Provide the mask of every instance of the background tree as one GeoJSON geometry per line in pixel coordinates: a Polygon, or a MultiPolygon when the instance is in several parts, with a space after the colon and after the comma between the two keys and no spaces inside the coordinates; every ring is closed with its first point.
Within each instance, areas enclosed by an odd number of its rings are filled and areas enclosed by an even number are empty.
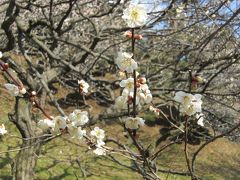
{"type": "MultiPolygon", "coordinates": [[[[55,106],[59,114],[66,114],[62,109],[71,106],[88,109],[90,113],[93,109],[91,104],[86,103],[86,99],[94,99],[100,104],[106,106],[106,110],[91,117],[90,125],[101,119],[113,119],[126,115],[126,112],[119,113],[112,107],[117,94],[116,90],[119,86],[119,80],[113,79],[117,70],[114,60],[119,49],[131,48],[131,40],[123,36],[124,32],[129,29],[121,18],[123,10],[129,1],[74,0],[60,1],[51,0],[47,1],[9,0],[3,0],[0,5],[1,21],[1,44],[0,49],[4,54],[2,63],[7,63],[16,73],[10,73],[30,91],[36,90],[40,109],[44,109],[48,101],[55,106]],[[91,93],[85,97],[79,96],[79,88],[77,80],[84,79],[92,86],[91,93]],[[60,86],[67,88],[70,92],[61,99],[57,100],[54,94],[61,90],[60,86]],[[22,57],[21,63],[16,60],[17,55],[22,57]]],[[[194,173],[194,161],[201,148],[219,137],[229,135],[232,140],[238,140],[239,114],[239,84],[238,80],[239,72],[239,5],[237,1],[179,1],[174,0],[170,1],[162,1],[142,2],[148,10],[149,20],[146,25],[135,30],[137,34],[142,34],[144,38],[140,41],[136,41],[135,57],[140,65],[139,71],[146,76],[155,99],[153,103],[160,111],[160,116],[155,118],[156,123],[167,121],[169,125],[166,137],[172,140],[170,144],[177,143],[179,139],[186,142],[180,129],[185,125],[176,109],[172,111],[174,104],[172,100],[173,92],[180,91],[188,92],[190,83],[194,92],[204,95],[204,123],[206,128],[199,127],[196,123],[190,124],[188,136],[190,140],[199,142],[199,137],[207,140],[193,156],[191,169],[194,173]],[[207,134],[207,130],[215,132],[207,134]]],[[[9,116],[19,130],[23,138],[22,149],[17,156],[13,172],[16,179],[33,179],[33,169],[36,163],[35,159],[42,143],[50,141],[49,136],[43,136],[35,126],[42,113],[32,113],[32,105],[24,98],[17,98],[15,102],[15,113],[9,116]]],[[[156,164],[149,167],[134,160],[137,170],[144,176],[149,171],[157,172],[156,164]]],[[[161,137],[154,146],[155,150],[149,150],[147,144],[142,148],[146,152],[151,152],[154,159],[160,154],[161,148],[157,149],[162,140],[161,137]]],[[[121,147],[124,145],[112,139],[110,141],[121,147]]],[[[5,73],[6,80],[12,81],[10,76],[5,73]]],[[[155,163],[155,161],[143,161],[148,162],[155,163]]]]}

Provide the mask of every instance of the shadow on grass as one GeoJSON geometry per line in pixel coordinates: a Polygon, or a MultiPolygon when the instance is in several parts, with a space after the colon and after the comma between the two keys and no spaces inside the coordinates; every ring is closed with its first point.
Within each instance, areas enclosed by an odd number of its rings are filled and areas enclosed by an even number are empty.
{"type": "Polygon", "coordinates": [[[221,179],[225,180],[239,180],[240,178],[240,172],[239,165],[237,168],[237,165],[223,164],[226,162],[221,161],[220,163],[216,163],[216,165],[213,165],[201,164],[202,168],[202,171],[207,172],[201,175],[207,180],[217,180],[221,179]]]}

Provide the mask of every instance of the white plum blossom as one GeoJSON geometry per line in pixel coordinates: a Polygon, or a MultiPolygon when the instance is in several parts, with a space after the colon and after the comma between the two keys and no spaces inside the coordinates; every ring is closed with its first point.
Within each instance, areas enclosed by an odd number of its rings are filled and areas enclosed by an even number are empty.
{"type": "MultiPolygon", "coordinates": [[[[122,96],[127,97],[127,102],[128,104],[132,104],[132,103],[134,96],[134,92],[132,91],[130,91],[125,88],[122,93],[122,96]]],[[[140,98],[137,93],[136,98],[136,105],[140,104],[140,98]]]]}
{"type": "Polygon", "coordinates": [[[144,104],[149,104],[152,100],[152,94],[150,93],[145,93],[141,92],[137,94],[140,99],[140,101],[142,104],[146,103],[144,104]]]}
{"type": "Polygon", "coordinates": [[[16,85],[8,83],[7,83],[5,84],[4,85],[7,90],[8,90],[11,95],[16,97],[17,96],[19,95],[19,89],[16,85]]]}
{"type": "Polygon", "coordinates": [[[67,117],[60,116],[56,116],[53,120],[55,123],[55,127],[58,127],[60,129],[65,129],[66,127],[66,121],[67,117]]]}
{"type": "Polygon", "coordinates": [[[180,112],[186,115],[191,116],[195,114],[196,113],[200,113],[202,110],[201,106],[202,104],[201,95],[199,94],[191,95],[193,94],[187,93],[180,91],[175,94],[174,100],[180,103],[180,112]]]}
{"type": "Polygon", "coordinates": [[[138,89],[137,96],[139,97],[141,105],[142,104],[149,104],[152,100],[152,95],[150,90],[149,89],[148,85],[146,84],[140,84],[139,88],[138,89]]]}
{"type": "Polygon", "coordinates": [[[68,127],[68,131],[71,137],[73,138],[82,139],[86,134],[86,130],[84,130],[80,127],[73,126],[70,124],[66,127],[68,127]]]}
{"type": "Polygon", "coordinates": [[[97,147],[93,152],[97,155],[106,155],[106,151],[102,146],[105,144],[103,141],[104,144],[102,145],[97,144],[96,147],[97,147]]]}
{"type": "Polygon", "coordinates": [[[7,133],[7,129],[6,131],[5,126],[3,123],[0,127],[0,136],[2,136],[7,133]]]}
{"type": "Polygon", "coordinates": [[[184,91],[180,91],[176,93],[174,99],[175,101],[180,103],[184,105],[187,105],[191,103],[193,99],[193,95],[188,93],[182,92],[184,91]]]}
{"type": "Polygon", "coordinates": [[[139,117],[134,117],[136,118],[132,117],[128,117],[124,120],[125,122],[125,127],[129,129],[135,130],[139,128],[139,126],[143,126],[145,121],[144,119],[143,121],[143,119],[139,117]]]}
{"type": "Polygon", "coordinates": [[[97,139],[97,143],[96,146],[99,147],[106,145],[105,144],[105,142],[101,139],[97,139]]]}
{"type": "Polygon", "coordinates": [[[127,96],[120,96],[118,97],[117,97],[115,101],[115,105],[116,109],[122,110],[120,109],[126,109],[127,108],[127,104],[128,98],[127,96]]]}
{"type": "Polygon", "coordinates": [[[101,147],[97,147],[93,152],[98,155],[106,155],[106,150],[105,149],[101,147]]]}
{"type": "Polygon", "coordinates": [[[82,92],[87,93],[88,93],[88,88],[90,87],[88,83],[83,80],[78,80],[79,87],[82,92]]]}
{"type": "Polygon", "coordinates": [[[147,19],[147,13],[144,7],[140,5],[136,4],[130,4],[129,7],[124,10],[122,18],[123,18],[129,27],[133,28],[137,27],[142,26],[146,23],[147,19]]]}
{"type": "Polygon", "coordinates": [[[149,94],[146,94],[145,99],[145,103],[148,104],[151,102],[152,102],[152,98],[153,98],[151,93],[147,93],[149,94]]]}
{"type": "Polygon", "coordinates": [[[198,113],[202,112],[202,102],[201,97],[203,97],[199,94],[197,94],[193,95],[193,97],[191,103],[187,105],[183,106],[181,107],[183,107],[181,111],[187,115],[190,116],[196,114],[194,113],[198,113]],[[184,108],[184,112],[183,110],[184,108]]]}
{"type": "Polygon", "coordinates": [[[203,120],[204,122],[204,117],[202,116],[204,116],[201,112],[200,114],[196,114],[197,122],[197,124],[203,127],[204,125],[203,120]]]}
{"type": "Polygon", "coordinates": [[[44,120],[39,120],[38,123],[38,127],[42,129],[44,131],[45,131],[51,128],[52,129],[54,129],[55,125],[55,122],[53,120],[47,119],[42,119],[44,120]]]}
{"type": "Polygon", "coordinates": [[[149,88],[147,84],[140,84],[139,89],[139,90],[147,93],[151,93],[150,92],[149,88]]]}
{"type": "Polygon", "coordinates": [[[105,142],[100,139],[101,140],[97,140],[96,148],[93,152],[98,155],[106,155],[106,149],[103,148],[103,147],[105,144],[105,142]]]}
{"type": "Polygon", "coordinates": [[[64,130],[66,127],[67,126],[66,121],[67,118],[62,116],[58,116],[54,117],[52,121],[53,121],[54,125],[54,128],[52,129],[52,133],[56,134],[61,132],[60,131],[60,130],[64,130]]]}
{"type": "Polygon", "coordinates": [[[125,71],[127,71],[127,73],[133,73],[133,70],[137,69],[138,66],[136,61],[133,59],[132,58],[133,55],[125,52],[120,52],[119,51],[118,56],[116,59],[116,63],[120,69],[120,70],[125,71]]]}
{"type": "Polygon", "coordinates": [[[130,78],[132,77],[128,78],[127,80],[123,80],[120,82],[120,86],[126,89],[131,92],[133,92],[134,88],[134,78],[130,78]]]}
{"type": "Polygon", "coordinates": [[[103,148],[103,147],[105,144],[106,143],[102,140],[105,138],[105,134],[104,130],[100,129],[99,127],[95,127],[94,130],[93,129],[90,133],[90,135],[95,137],[96,139],[95,138],[96,145],[95,143],[96,148],[93,152],[98,155],[106,155],[106,149],[103,148]]]}
{"type": "Polygon", "coordinates": [[[68,117],[74,127],[75,125],[76,127],[81,126],[85,124],[89,121],[88,114],[88,112],[87,111],[83,111],[76,109],[78,110],[74,110],[73,113],[70,114],[69,117],[68,117]]]}
{"type": "Polygon", "coordinates": [[[104,139],[105,138],[105,134],[104,130],[100,129],[99,127],[95,127],[94,130],[91,131],[90,134],[95,137],[96,137],[98,141],[100,141],[104,139]]]}
{"type": "Polygon", "coordinates": [[[1,59],[3,55],[1,51],[0,52],[0,57],[1,59]]]}
{"type": "Polygon", "coordinates": [[[186,106],[182,105],[180,108],[180,112],[182,112],[182,113],[187,115],[190,116],[194,115],[195,113],[200,112],[202,111],[201,106],[202,102],[191,102],[190,104],[186,106]]]}

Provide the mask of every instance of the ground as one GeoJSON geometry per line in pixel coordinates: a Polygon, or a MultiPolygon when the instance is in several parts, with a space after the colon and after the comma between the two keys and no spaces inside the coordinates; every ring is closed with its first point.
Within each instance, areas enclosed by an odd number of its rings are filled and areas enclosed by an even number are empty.
{"type": "MultiPolygon", "coordinates": [[[[62,137],[55,139],[42,147],[41,152],[38,158],[37,166],[35,170],[36,174],[36,179],[64,179],[68,180],[75,179],[82,179],[84,174],[90,179],[96,180],[101,179],[114,180],[141,179],[141,177],[136,173],[113,162],[109,161],[108,157],[102,156],[95,156],[84,143],[73,140],[67,136],[62,136],[62,137]]],[[[204,179],[209,180],[238,180],[240,177],[240,172],[239,168],[240,162],[240,145],[230,141],[226,138],[222,138],[211,144],[201,152],[197,159],[196,167],[197,171],[197,174],[204,179]]],[[[12,123],[8,121],[7,113],[12,112],[14,99],[8,95],[7,91],[3,88],[3,83],[0,84],[0,109],[1,107],[0,124],[4,123],[9,133],[0,140],[0,179],[11,179],[11,163],[16,154],[21,142],[19,133],[12,123]]],[[[183,145],[177,144],[165,150],[163,154],[159,157],[157,161],[160,167],[166,170],[170,169],[183,172],[186,171],[186,165],[183,152],[183,145]]],[[[146,126],[140,129],[140,139],[144,142],[148,142],[160,136],[159,131],[161,127],[158,124],[153,126],[146,126]]],[[[99,125],[106,130],[106,134],[109,136],[120,139],[124,142],[128,143],[126,139],[122,136],[123,128],[115,122],[112,123],[103,125],[104,124],[99,125]]],[[[180,180],[191,179],[184,176],[165,174],[158,174],[165,179],[175,179],[180,180]]],[[[99,113],[102,108],[91,100],[87,101],[97,110],[95,113],[99,113]]],[[[113,155],[126,164],[131,165],[131,162],[125,158],[119,155],[113,155]]],[[[198,147],[196,146],[190,146],[190,153],[198,147]]],[[[66,111],[70,112],[73,108],[69,107],[66,111]]],[[[0,76],[0,81],[4,82],[2,76],[0,76]]],[[[57,111],[48,110],[54,113],[57,111]]],[[[60,92],[64,94],[64,90],[60,92]]]]}

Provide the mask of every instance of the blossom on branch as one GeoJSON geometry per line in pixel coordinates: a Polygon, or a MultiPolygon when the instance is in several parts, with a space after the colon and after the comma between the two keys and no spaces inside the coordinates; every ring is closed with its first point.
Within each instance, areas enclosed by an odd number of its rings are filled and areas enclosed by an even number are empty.
{"type": "Polygon", "coordinates": [[[136,95],[139,97],[141,103],[144,104],[149,104],[152,100],[152,93],[151,95],[150,91],[146,91],[148,92],[140,92],[136,95]]]}
{"type": "Polygon", "coordinates": [[[103,140],[105,138],[105,134],[104,130],[100,129],[99,127],[95,127],[94,130],[93,129],[90,133],[92,137],[93,135],[96,139],[96,146],[95,144],[96,148],[93,152],[98,155],[104,155],[106,154],[106,150],[102,147],[106,144],[105,143],[103,140]]]}
{"type": "Polygon", "coordinates": [[[98,155],[106,155],[106,150],[102,147],[105,145],[105,141],[104,143],[101,139],[100,141],[97,141],[96,148],[93,152],[98,155]]]}
{"type": "Polygon", "coordinates": [[[180,91],[176,93],[174,99],[175,101],[180,103],[186,106],[192,102],[193,96],[192,94],[186,93],[182,91],[180,91]]]}
{"type": "Polygon", "coordinates": [[[71,137],[73,138],[82,139],[86,134],[86,130],[84,130],[80,127],[73,126],[70,124],[66,127],[68,127],[68,131],[71,137]]]}
{"type": "Polygon", "coordinates": [[[186,115],[191,116],[202,111],[201,105],[202,105],[201,95],[199,94],[191,95],[193,94],[187,93],[180,91],[175,94],[174,100],[180,103],[180,112],[186,115]]]}
{"type": "Polygon", "coordinates": [[[139,97],[141,105],[142,104],[149,104],[152,100],[152,95],[150,90],[149,89],[148,85],[146,83],[146,79],[141,77],[142,78],[140,78],[136,81],[138,81],[138,86],[139,86],[137,90],[137,97],[139,97]]]}
{"type": "Polygon", "coordinates": [[[71,121],[72,125],[77,127],[80,126],[85,125],[89,120],[88,116],[88,112],[87,111],[83,111],[76,109],[78,110],[74,110],[69,116],[69,120],[71,121]]]}
{"type": "Polygon", "coordinates": [[[52,121],[53,121],[54,125],[54,127],[52,131],[52,133],[57,134],[61,132],[62,129],[63,131],[66,127],[67,126],[66,121],[67,118],[62,116],[57,116],[55,117],[54,117],[52,121]]]}
{"type": "Polygon", "coordinates": [[[130,92],[133,92],[134,88],[134,79],[132,78],[128,78],[127,80],[123,80],[120,82],[120,86],[124,88],[130,92]]]}
{"type": "Polygon", "coordinates": [[[145,120],[143,120],[143,119],[139,117],[134,117],[136,118],[132,117],[128,117],[124,120],[125,124],[125,127],[129,129],[134,130],[138,129],[139,127],[144,125],[145,120]]]}
{"type": "Polygon", "coordinates": [[[53,129],[54,129],[55,125],[55,122],[53,120],[47,119],[42,119],[44,120],[39,120],[38,123],[38,127],[44,131],[46,131],[50,129],[50,128],[53,129]]]}
{"type": "Polygon", "coordinates": [[[93,151],[96,155],[106,155],[106,151],[103,147],[99,146],[100,147],[96,146],[98,147],[93,151]]]}
{"type": "MultiPolygon", "coordinates": [[[[117,97],[115,101],[115,107],[119,110],[128,108],[128,105],[130,105],[133,103],[134,95],[134,79],[131,77],[129,78],[120,82],[120,86],[124,88],[122,92],[121,96],[117,97]]],[[[147,104],[148,104],[152,101],[152,97],[153,98],[148,86],[146,83],[146,78],[142,77],[141,77],[137,79],[136,84],[137,91],[136,92],[136,104],[138,109],[141,109],[142,105],[147,104]]]]}
{"type": "Polygon", "coordinates": [[[140,5],[138,5],[130,4],[128,8],[123,11],[123,15],[122,17],[125,21],[129,27],[133,28],[137,27],[142,26],[146,23],[147,19],[147,13],[144,7],[140,5]]]}
{"type": "Polygon", "coordinates": [[[125,71],[128,73],[133,73],[133,70],[137,69],[138,66],[136,61],[133,59],[132,58],[133,55],[125,52],[120,52],[119,51],[118,56],[116,60],[116,63],[120,69],[120,70],[125,71]]]}
{"type": "Polygon", "coordinates": [[[95,127],[94,130],[91,131],[90,134],[95,137],[97,138],[97,140],[101,142],[105,137],[105,133],[104,130],[100,129],[99,127],[95,127]]]}
{"type": "Polygon", "coordinates": [[[0,136],[2,136],[7,133],[7,129],[6,131],[5,126],[3,123],[0,127],[0,136]]]}
{"type": "Polygon", "coordinates": [[[78,80],[78,81],[80,92],[87,93],[88,93],[88,88],[90,87],[88,83],[83,80],[78,80]]]}
{"type": "Polygon", "coordinates": [[[115,103],[115,107],[120,110],[121,109],[126,109],[127,108],[127,104],[128,98],[127,96],[120,96],[116,98],[115,103]]]}

